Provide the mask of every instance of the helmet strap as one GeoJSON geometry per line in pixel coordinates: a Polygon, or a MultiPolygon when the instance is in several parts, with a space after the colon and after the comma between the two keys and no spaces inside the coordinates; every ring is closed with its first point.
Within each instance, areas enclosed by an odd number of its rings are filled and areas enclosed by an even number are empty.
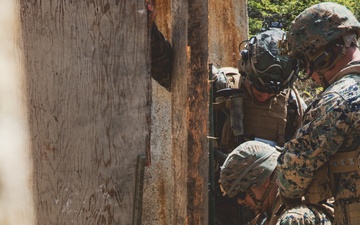
{"type": "Polygon", "coordinates": [[[324,73],[329,70],[340,61],[341,58],[345,55],[347,50],[349,46],[345,45],[343,45],[341,50],[340,52],[333,61],[328,67],[318,70],[317,71],[321,85],[325,88],[326,88],[330,85],[328,81],[325,78],[324,73]]]}
{"type": "Polygon", "coordinates": [[[272,188],[275,183],[277,171],[276,170],[271,174],[270,178],[270,182],[267,188],[262,196],[262,198],[260,200],[256,199],[256,198],[253,192],[250,190],[249,194],[253,201],[254,201],[256,209],[260,211],[261,212],[263,212],[262,207],[263,209],[263,202],[267,199],[272,188]]]}
{"type": "MultiPolygon", "coordinates": [[[[293,76],[297,76],[295,75],[293,75],[297,73],[296,70],[292,70],[292,71],[289,77],[282,83],[284,86],[290,82],[293,77],[293,76]]],[[[291,83],[290,85],[292,85],[291,83]]]]}
{"type": "Polygon", "coordinates": [[[333,67],[336,63],[340,61],[340,60],[346,53],[348,48],[353,44],[358,45],[357,42],[357,38],[356,34],[347,34],[342,37],[343,41],[343,44],[341,48],[340,54],[337,54],[336,58],[334,59],[330,65],[325,68],[324,68],[317,70],[318,75],[322,86],[326,88],[327,87],[330,85],[328,81],[325,79],[324,74],[327,71],[333,67]]]}
{"type": "Polygon", "coordinates": [[[323,72],[319,71],[318,70],[318,74],[320,82],[321,82],[321,86],[325,88],[329,86],[329,82],[325,79],[324,74],[323,72]]]}

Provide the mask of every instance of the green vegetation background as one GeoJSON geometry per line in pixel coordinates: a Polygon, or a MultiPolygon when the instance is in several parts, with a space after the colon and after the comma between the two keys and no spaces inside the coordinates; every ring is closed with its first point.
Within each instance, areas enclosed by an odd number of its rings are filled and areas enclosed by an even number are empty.
{"type": "MultiPolygon", "coordinates": [[[[322,2],[326,2],[327,1],[315,0],[248,0],[249,29],[250,36],[260,31],[262,27],[264,21],[277,21],[282,22],[284,30],[287,30],[291,23],[299,13],[312,5],[322,2]]],[[[352,11],[357,18],[360,19],[360,0],[333,0],[329,2],[335,2],[341,4],[345,6],[352,11]]]]}
{"type": "MultiPolygon", "coordinates": [[[[283,25],[283,30],[287,30],[296,16],[304,10],[312,5],[322,2],[335,2],[341,4],[345,6],[352,11],[358,20],[360,21],[360,0],[332,0],[328,1],[314,0],[248,0],[249,31],[249,35],[250,37],[259,32],[262,28],[266,28],[269,22],[281,22],[283,25]]],[[[295,82],[295,87],[299,90],[300,94],[308,104],[314,99],[314,97],[322,91],[322,88],[310,79],[304,81],[299,81],[299,80],[295,82]]]]}

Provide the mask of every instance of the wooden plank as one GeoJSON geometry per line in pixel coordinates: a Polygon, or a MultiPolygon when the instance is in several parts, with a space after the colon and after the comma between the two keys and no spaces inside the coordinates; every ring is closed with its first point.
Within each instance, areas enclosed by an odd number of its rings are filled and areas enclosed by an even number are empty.
{"type": "Polygon", "coordinates": [[[197,225],[208,224],[208,146],[207,136],[208,132],[208,96],[209,91],[208,74],[208,5],[207,1],[199,0],[189,0],[189,9],[188,32],[188,42],[191,49],[189,66],[190,72],[188,83],[187,95],[188,103],[187,112],[188,144],[188,196],[188,224],[197,225]]]}
{"type": "Polygon", "coordinates": [[[172,44],[174,48],[174,53],[172,91],[172,148],[173,156],[172,160],[174,175],[173,177],[175,184],[173,191],[173,204],[172,211],[173,215],[171,224],[188,224],[188,214],[187,207],[188,197],[187,182],[188,158],[187,151],[188,147],[187,142],[188,131],[187,126],[187,85],[189,74],[188,66],[190,61],[189,49],[187,45],[187,35],[188,7],[187,0],[176,0],[171,3],[172,23],[172,44]]]}
{"type": "Polygon", "coordinates": [[[132,216],[137,156],[149,148],[150,98],[151,94],[148,57],[146,18],[143,1],[124,0],[110,1],[64,1],[60,0],[38,1],[29,1],[21,0],[21,17],[25,62],[30,129],[35,168],[34,175],[35,201],[38,224],[131,224],[132,216]]]}

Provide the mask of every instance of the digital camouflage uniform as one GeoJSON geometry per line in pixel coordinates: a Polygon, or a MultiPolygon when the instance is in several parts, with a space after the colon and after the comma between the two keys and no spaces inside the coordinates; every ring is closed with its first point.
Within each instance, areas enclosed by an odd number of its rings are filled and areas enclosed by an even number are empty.
{"type": "MultiPolygon", "coordinates": [[[[359,88],[360,82],[360,78],[359,74],[351,74],[342,78],[326,89],[324,93],[319,96],[319,98],[310,105],[303,119],[303,125],[297,133],[296,138],[285,144],[284,148],[284,152],[279,159],[279,181],[281,189],[284,195],[288,197],[299,197],[304,195],[318,168],[327,163],[332,155],[338,152],[353,151],[358,150],[360,143],[360,92],[359,88]]],[[[345,201],[353,199],[359,199],[360,195],[360,179],[358,171],[342,173],[336,174],[334,182],[336,186],[334,195],[335,199],[335,211],[342,211],[345,201]]],[[[337,224],[345,224],[342,221],[337,224]]]]}
{"type": "MultiPolygon", "coordinates": [[[[346,224],[350,225],[360,224],[360,163],[359,159],[360,133],[360,92],[359,88],[360,82],[360,62],[354,61],[350,63],[329,81],[324,91],[306,110],[303,120],[303,125],[298,131],[295,138],[284,145],[284,150],[278,159],[279,177],[279,186],[282,194],[288,198],[297,198],[308,194],[306,190],[311,190],[313,180],[318,180],[320,171],[326,168],[325,173],[322,177],[327,177],[331,184],[322,191],[331,192],[335,200],[334,206],[335,214],[334,225],[346,224]]],[[[360,25],[352,13],[346,8],[335,3],[320,3],[309,8],[302,13],[294,20],[288,34],[289,42],[289,54],[296,57],[310,57],[325,45],[335,40],[343,38],[343,46],[357,45],[355,36],[359,37],[360,25]]]]}
{"type": "Polygon", "coordinates": [[[300,205],[290,209],[285,210],[279,217],[276,223],[276,225],[310,225],[325,224],[329,225],[332,224],[331,221],[330,216],[325,213],[323,209],[316,205],[304,204],[300,205]]]}
{"type": "Polygon", "coordinates": [[[252,221],[251,221],[250,225],[331,225],[333,217],[332,218],[331,212],[326,210],[322,206],[305,203],[298,205],[292,208],[282,208],[282,203],[278,194],[275,199],[274,207],[270,211],[272,212],[268,218],[266,213],[260,215],[252,221]]]}
{"type": "Polygon", "coordinates": [[[256,141],[248,141],[238,146],[235,150],[230,153],[221,168],[220,182],[225,193],[230,197],[234,198],[241,192],[247,192],[249,196],[251,191],[249,187],[260,187],[270,178],[269,191],[265,190],[261,201],[252,197],[257,206],[259,213],[250,223],[252,225],[276,225],[290,225],[294,224],[299,225],[330,225],[332,218],[332,212],[321,205],[315,205],[303,203],[291,208],[285,206],[279,197],[279,194],[273,193],[274,196],[269,196],[270,189],[274,188],[272,184],[276,183],[276,173],[277,159],[280,153],[273,147],[264,143],[256,141]],[[264,211],[263,204],[264,202],[268,203],[267,198],[271,199],[275,197],[270,207],[264,211]]]}

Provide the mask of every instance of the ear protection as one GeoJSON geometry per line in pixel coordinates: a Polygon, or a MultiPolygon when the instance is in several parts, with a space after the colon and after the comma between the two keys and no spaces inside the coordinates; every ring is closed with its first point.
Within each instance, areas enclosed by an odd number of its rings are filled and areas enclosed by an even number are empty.
{"type": "MultiPolygon", "coordinates": [[[[301,81],[305,80],[312,76],[312,74],[315,70],[319,75],[332,68],[340,59],[346,52],[347,48],[346,43],[345,44],[341,38],[327,45],[322,48],[315,54],[311,56],[307,56],[303,55],[298,56],[302,64],[300,67],[308,70],[303,73],[307,75],[303,77],[297,76],[301,81]]],[[[324,86],[328,86],[325,81],[324,86]]]]}
{"type": "MultiPolygon", "coordinates": [[[[254,48],[255,43],[257,42],[257,38],[254,36],[249,39],[251,40],[247,40],[248,42],[248,44],[244,47],[246,48],[240,51],[240,52],[242,59],[242,60],[246,61],[250,59],[251,59],[254,48]]],[[[243,42],[241,44],[240,42],[239,49],[240,47],[243,42]]]]}
{"type": "Polygon", "coordinates": [[[248,60],[251,60],[253,56],[253,52],[255,48],[255,45],[257,41],[257,38],[254,36],[248,40],[242,41],[239,45],[239,49],[241,57],[238,63],[239,72],[244,76],[246,76],[246,73],[250,71],[250,63],[248,63],[248,60]],[[246,42],[248,42],[247,43],[244,48],[244,49],[241,50],[241,45],[246,42]]]}

